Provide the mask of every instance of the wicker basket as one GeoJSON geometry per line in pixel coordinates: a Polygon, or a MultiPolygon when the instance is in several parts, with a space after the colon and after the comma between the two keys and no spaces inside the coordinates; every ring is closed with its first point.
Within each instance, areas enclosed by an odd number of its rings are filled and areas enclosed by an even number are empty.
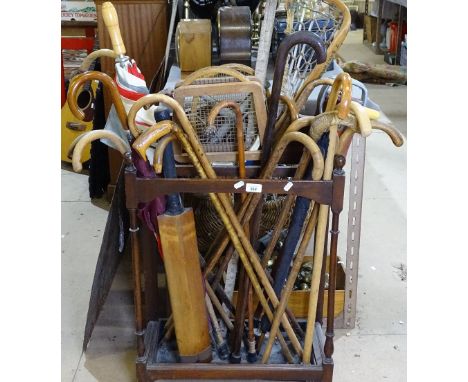
{"type": "MultiPolygon", "coordinates": [[[[223,224],[216,211],[208,195],[196,194],[193,199],[193,207],[196,226],[199,251],[204,254],[222,229],[223,224]]],[[[286,196],[269,195],[263,206],[260,230],[260,236],[262,236],[268,231],[274,228],[276,222],[281,212],[286,196]]],[[[289,218],[285,225],[286,228],[289,223],[289,218]]]]}

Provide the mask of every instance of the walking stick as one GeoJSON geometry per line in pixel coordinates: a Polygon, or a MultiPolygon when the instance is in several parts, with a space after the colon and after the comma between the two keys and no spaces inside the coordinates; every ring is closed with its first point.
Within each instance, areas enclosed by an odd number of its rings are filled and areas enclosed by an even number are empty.
{"type": "Polygon", "coordinates": [[[129,155],[130,149],[129,144],[120,137],[114,133],[110,131],[104,130],[94,130],[83,134],[77,137],[71,144],[68,151],[68,157],[72,152],[72,162],[73,168],[75,172],[82,172],[82,167],[81,158],[84,147],[92,141],[103,138],[107,138],[114,143],[118,151],[125,157],[129,155]]]}
{"type": "MultiPolygon", "coordinates": [[[[82,110],[78,107],[77,100],[77,95],[82,84],[88,81],[95,80],[102,82],[110,92],[112,101],[114,105],[120,122],[124,130],[128,130],[127,119],[127,115],[124,107],[116,84],[108,75],[102,72],[94,71],[89,71],[75,76],[69,88],[67,98],[69,105],[71,111],[76,118],[83,120],[85,116],[82,110]]],[[[133,136],[138,136],[138,131],[133,124],[131,131],[133,136]]]]}
{"type": "MultiPolygon", "coordinates": [[[[253,304],[252,286],[244,272],[241,273],[245,276],[239,278],[241,287],[239,290],[235,320],[236,325],[234,332],[233,348],[230,359],[231,363],[239,363],[241,360],[240,353],[244,324],[245,302],[247,299],[247,306],[251,308],[253,304]]],[[[216,117],[222,109],[228,107],[234,110],[236,117],[236,133],[238,158],[239,174],[240,179],[246,179],[244,144],[243,122],[242,113],[237,102],[231,101],[221,101],[213,107],[208,116],[207,122],[209,126],[213,124],[216,117]]],[[[256,362],[255,339],[253,331],[253,311],[248,308],[248,325],[249,329],[248,336],[249,346],[247,358],[250,362],[256,362]]],[[[244,225],[244,233],[249,234],[248,224],[244,225]]],[[[241,194],[241,202],[245,202],[246,194],[241,194]]]]}
{"type": "MultiPolygon", "coordinates": [[[[308,316],[304,346],[304,351],[302,360],[306,365],[311,363],[312,343],[314,334],[316,309],[317,305],[321,271],[323,259],[323,251],[326,232],[325,233],[328,216],[329,206],[321,204],[319,209],[318,216],[317,228],[314,246],[314,258],[311,285],[309,299],[308,316]]],[[[329,130],[329,143],[325,165],[323,180],[331,180],[337,143],[337,125],[333,124],[329,130]]],[[[351,89],[351,77],[346,73],[341,73],[336,78],[332,88],[332,93],[337,93],[339,89],[351,89]]],[[[331,104],[328,104],[326,108],[335,106],[331,104]]]]}

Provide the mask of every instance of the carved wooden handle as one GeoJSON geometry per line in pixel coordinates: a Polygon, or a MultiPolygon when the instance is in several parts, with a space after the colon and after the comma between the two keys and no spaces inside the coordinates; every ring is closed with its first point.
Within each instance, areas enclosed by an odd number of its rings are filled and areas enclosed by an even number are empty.
{"type": "Polygon", "coordinates": [[[72,150],[73,153],[72,158],[72,162],[73,168],[75,172],[82,172],[82,167],[81,158],[84,147],[89,143],[95,140],[102,138],[108,139],[114,143],[118,151],[123,155],[124,155],[130,151],[130,147],[124,140],[114,133],[110,131],[106,130],[94,130],[83,134],[76,138],[72,143],[69,149],[69,154],[72,150]]]}
{"type": "Polygon", "coordinates": [[[113,49],[117,55],[125,55],[126,50],[121,34],[119,26],[118,16],[114,6],[111,2],[104,2],[102,6],[102,13],[104,22],[106,26],[112,42],[113,49]]]}
{"type": "Polygon", "coordinates": [[[365,138],[369,136],[372,132],[372,128],[371,123],[369,117],[367,113],[361,105],[356,102],[352,101],[350,105],[350,108],[357,120],[357,125],[360,135],[365,138]]]}
{"type": "Polygon", "coordinates": [[[172,142],[177,140],[176,134],[170,133],[159,139],[154,152],[153,165],[156,174],[160,174],[162,172],[162,168],[163,158],[164,152],[168,144],[172,142]]]}
{"type": "Polygon", "coordinates": [[[157,141],[164,136],[171,132],[174,125],[174,122],[167,120],[161,121],[155,124],[146,130],[140,135],[136,138],[132,145],[133,149],[137,152],[140,157],[145,160],[147,159],[146,152],[150,145],[157,141]]]}
{"type": "Polygon", "coordinates": [[[68,90],[67,99],[70,109],[73,115],[80,120],[84,120],[85,116],[84,112],[78,107],[77,100],[78,92],[82,84],[87,81],[96,80],[102,82],[109,91],[110,89],[111,98],[116,110],[118,117],[123,129],[128,130],[127,119],[127,115],[124,107],[116,84],[108,75],[102,72],[93,71],[89,71],[73,77],[68,90]]]}
{"type": "Polygon", "coordinates": [[[113,50],[109,49],[101,49],[94,51],[87,56],[83,61],[79,68],[79,72],[84,72],[88,70],[94,60],[101,57],[109,57],[114,59],[118,57],[117,53],[113,50]]]}
{"type": "Polygon", "coordinates": [[[191,85],[194,82],[199,79],[213,77],[219,74],[223,74],[227,76],[230,76],[235,78],[241,82],[245,82],[250,81],[244,75],[237,70],[226,66],[209,66],[211,67],[206,67],[198,70],[194,72],[187,77],[182,81],[175,85],[176,89],[181,86],[191,85]]]}

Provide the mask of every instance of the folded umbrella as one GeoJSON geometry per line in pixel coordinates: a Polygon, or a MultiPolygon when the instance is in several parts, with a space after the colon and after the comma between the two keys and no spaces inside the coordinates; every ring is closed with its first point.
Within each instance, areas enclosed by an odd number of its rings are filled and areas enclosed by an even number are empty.
{"type": "MultiPolygon", "coordinates": [[[[144,77],[134,60],[126,56],[126,49],[120,31],[117,12],[111,2],[104,2],[102,8],[103,19],[111,39],[113,49],[117,56],[115,60],[115,80],[125,109],[127,113],[136,101],[145,95],[149,94],[149,90],[144,77]]],[[[140,109],[135,118],[135,125],[140,132],[155,124],[154,113],[156,106],[152,106],[147,109],[140,109]]],[[[111,107],[105,128],[106,129],[114,132],[123,138],[127,140],[127,133],[121,125],[114,108],[115,107],[111,107]]],[[[112,142],[103,139],[103,142],[112,147],[112,142]]]]}

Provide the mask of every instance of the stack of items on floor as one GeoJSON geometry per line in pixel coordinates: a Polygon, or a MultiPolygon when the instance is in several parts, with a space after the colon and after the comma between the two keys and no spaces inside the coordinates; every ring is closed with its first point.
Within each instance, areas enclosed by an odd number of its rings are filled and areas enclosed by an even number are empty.
{"type": "Polygon", "coordinates": [[[97,130],[80,135],[72,144],[69,151],[75,171],[81,171],[81,151],[91,140],[102,139],[121,153],[125,162],[125,182],[126,202],[130,217],[139,381],[161,378],[279,378],[332,381],[334,296],[336,278],[338,219],[343,204],[345,158],[354,133],[368,137],[374,128],[386,132],[397,147],[403,143],[401,135],[395,128],[377,121],[378,114],[352,100],[352,78],[345,72],[332,79],[320,79],[321,75],[344,39],[349,25],[349,13],[339,0],[325,2],[329,10],[342,11],[339,28],[331,33],[322,20],[306,22],[307,13],[302,12],[301,25],[317,26],[313,31],[323,31],[325,39],[309,30],[294,31],[294,1],[287,10],[289,20],[276,53],[275,69],[271,90],[267,90],[255,71],[245,64],[233,63],[199,69],[178,84],[172,97],[164,94],[140,94],[130,102],[128,82],[142,83],[134,63],[127,57],[112,4],[103,4],[104,15],[114,47],[117,74],[116,82],[105,74],[91,71],[80,74],[73,79],[68,96],[71,110],[78,117],[83,117],[76,100],[81,86],[88,80],[101,80],[112,96],[111,123],[103,130],[97,130]],[[164,263],[171,310],[170,316],[154,321],[145,320],[139,229],[143,226],[153,232],[158,254],[164,263]],[[327,87],[325,111],[315,116],[300,116],[299,111],[317,86],[327,87]],[[305,320],[298,319],[287,304],[294,289],[307,289],[308,314],[305,320]],[[185,205],[181,194],[202,194],[205,208],[193,210],[185,205]],[[325,337],[322,330],[323,310],[328,316],[325,337]],[[307,249],[313,247],[313,256],[306,261],[307,249]],[[188,166],[191,176],[179,174],[188,166]],[[328,298],[324,303],[324,288],[328,290],[328,298]],[[212,223],[217,229],[202,227],[212,223]],[[228,363],[241,364],[233,369],[228,363]],[[295,368],[283,368],[288,364],[294,364],[295,368]]]}

